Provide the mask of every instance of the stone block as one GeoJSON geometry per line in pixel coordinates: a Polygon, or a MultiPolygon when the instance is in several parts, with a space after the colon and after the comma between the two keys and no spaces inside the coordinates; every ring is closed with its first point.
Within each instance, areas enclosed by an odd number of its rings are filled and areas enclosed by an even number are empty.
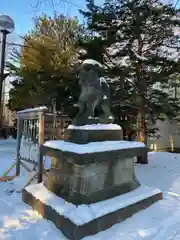
{"type": "Polygon", "coordinates": [[[58,206],[58,197],[61,204],[63,202],[61,198],[56,196],[55,197],[51,194],[52,196],[47,197],[45,192],[41,193],[41,188],[38,187],[36,192],[30,190],[28,187],[23,190],[22,195],[23,201],[28,204],[36,210],[43,217],[53,222],[57,228],[61,230],[64,235],[70,240],[80,240],[87,236],[92,235],[105,230],[113,225],[121,222],[127,218],[140,211],[150,206],[157,201],[162,199],[162,191],[152,188],[144,187],[140,187],[135,190],[125,194],[127,196],[122,195],[102,202],[93,204],[84,207],[84,211],[78,212],[78,209],[68,210],[68,203],[64,203],[64,208],[62,205],[58,206]],[[80,219],[85,219],[86,213],[88,216],[92,214],[89,220],[82,221],[80,219]],[[76,217],[74,220],[73,216],[78,216],[80,218],[77,223],[76,217]],[[143,195],[142,192],[143,188],[145,188],[145,192],[143,195]],[[91,212],[85,212],[90,210],[91,208],[91,212]],[[77,213],[73,213],[74,210],[77,213]],[[99,204],[98,208],[97,204],[99,204]]]}
{"type": "Polygon", "coordinates": [[[73,142],[79,144],[85,144],[89,142],[93,142],[108,141],[115,141],[122,140],[123,138],[123,136],[122,129],[116,130],[111,129],[105,130],[94,130],[96,131],[89,129],[90,130],[76,129],[67,129],[68,139],[68,141],[73,142]]]}
{"type": "Polygon", "coordinates": [[[81,154],[73,152],[68,152],[63,150],[50,148],[42,145],[41,150],[44,156],[48,155],[56,158],[56,164],[50,169],[45,186],[51,191],[76,205],[93,203],[107,199],[131,191],[139,186],[139,182],[136,178],[134,170],[134,157],[143,154],[148,150],[144,147],[135,147],[124,149],[109,150],[101,152],[92,152],[81,154]]]}

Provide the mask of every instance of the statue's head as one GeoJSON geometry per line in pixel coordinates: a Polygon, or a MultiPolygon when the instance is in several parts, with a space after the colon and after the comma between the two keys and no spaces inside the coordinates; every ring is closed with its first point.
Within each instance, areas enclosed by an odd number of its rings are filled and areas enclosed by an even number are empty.
{"type": "Polygon", "coordinates": [[[91,59],[87,59],[81,64],[80,71],[80,78],[83,82],[83,80],[89,81],[97,79],[101,76],[103,67],[102,66],[100,63],[95,60],[91,59]]]}

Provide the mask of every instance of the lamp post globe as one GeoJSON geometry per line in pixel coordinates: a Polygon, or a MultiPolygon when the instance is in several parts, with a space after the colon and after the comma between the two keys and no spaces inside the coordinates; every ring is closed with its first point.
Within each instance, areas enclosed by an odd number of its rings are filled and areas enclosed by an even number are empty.
{"type": "Polygon", "coordinates": [[[6,43],[7,35],[13,32],[15,27],[14,22],[9,16],[5,15],[1,14],[3,15],[0,15],[0,33],[2,34],[1,43],[1,55],[0,72],[0,133],[1,137],[3,134],[4,136],[6,135],[2,133],[6,131],[3,130],[5,130],[3,124],[4,126],[3,115],[4,104],[2,101],[2,95],[3,81],[5,77],[4,73],[5,63],[5,59],[6,43]]]}
{"type": "Polygon", "coordinates": [[[5,15],[0,15],[0,30],[1,32],[5,32],[5,34],[8,34],[13,32],[15,27],[14,22],[9,16],[5,15]]]}

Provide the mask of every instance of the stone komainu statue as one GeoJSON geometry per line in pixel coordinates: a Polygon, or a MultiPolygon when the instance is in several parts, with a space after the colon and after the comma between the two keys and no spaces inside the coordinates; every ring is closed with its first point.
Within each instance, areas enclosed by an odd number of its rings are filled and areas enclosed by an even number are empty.
{"type": "Polygon", "coordinates": [[[114,119],[110,111],[110,89],[108,84],[103,77],[99,77],[102,71],[102,67],[100,63],[94,60],[88,59],[82,63],[82,65],[80,71],[80,78],[79,83],[81,90],[81,92],[78,103],[79,110],[74,120],[74,124],[76,125],[80,125],[100,123],[104,124],[111,123],[115,120],[114,119]]]}

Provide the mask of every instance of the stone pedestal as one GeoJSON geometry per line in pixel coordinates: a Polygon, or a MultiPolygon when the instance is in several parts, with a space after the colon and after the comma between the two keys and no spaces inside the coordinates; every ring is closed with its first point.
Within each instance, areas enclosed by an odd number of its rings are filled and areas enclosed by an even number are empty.
{"type": "Polygon", "coordinates": [[[45,183],[46,187],[57,195],[76,205],[83,204],[88,204],[94,202],[100,201],[131,191],[140,185],[139,184],[134,173],[134,157],[146,154],[147,150],[142,143],[131,143],[124,141],[113,141],[99,142],[80,145],[72,143],[67,143],[61,140],[56,142],[60,149],[53,149],[49,146],[54,145],[54,141],[49,141],[46,145],[41,147],[42,154],[45,156],[53,156],[56,160],[48,175],[47,181],[45,183]],[[78,153],[72,151],[76,151],[78,148],[78,153]]]}
{"type": "Polygon", "coordinates": [[[94,142],[113,141],[118,141],[123,139],[123,134],[122,130],[120,126],[115,124],[93,124],[95,125],[76,126],[70,125],[67,130],[67,133],[69,137],[68,141],[79,144],[85,144],[90,142],[94,142]]]}
{"type": "Polygon", "coordinates": [[[56,196],[45,188],[42,184],[37,184],[29,186],[24,189],[22,194],[24,202],[28,204],[38,211],[39,214],[45,218],[53,222],[57,228],[61,230],[66,237],[71,240],[80,240],[87,236],[92,235],[111,227],[114,224],[121,222],[127,218],[130,217],[137,212],[146,208],[150,206],[157,201],[162,199],[162,194],[160,190],[153,188],[141,186],[130,192],[102,202],[76,207],[70,203],[66,202],[60,197],[56,196]]]}
{"type": "Polygon", "coordinates": [[[86,236],[102,231],[123,220],[140,210],[148,207],[155,202],[163,198],[161,191],[157,191],[145,190],[145,193],[141,196],[143,187],[139,183],[135,176],[134,161],[134,157],[142,157],[147,155],[147,149],[143,143],[136,142],[122,141],[122,129],[116,125],[109,125],[89,127],[85,126],[79,127],[70,126],[68,130],[69,136],[69,141],[58,140],[46,142],[40,149],[41,153],[40,156],[50,156],[54,159],[46,181],[40,185],[25,188],[23,192],[23,200],[34,208],[44,217],[52,221],[63,233],[69,240],[79,240],[86,236]],[[80,224],[72,219],[77,215],[82,220],[84,215],[90,216],[89,220],[80,224]],[[93,218],[89,210],[96,209],[98,204],[103,213],[99,214],[93,210],[93,218]],[[70,213],[71,206],[74,212],[70,213]],[[57,206],[58,200],[61,206],[57,206]],[[71,205],[69,210],[67,205],[71,205]]]}

